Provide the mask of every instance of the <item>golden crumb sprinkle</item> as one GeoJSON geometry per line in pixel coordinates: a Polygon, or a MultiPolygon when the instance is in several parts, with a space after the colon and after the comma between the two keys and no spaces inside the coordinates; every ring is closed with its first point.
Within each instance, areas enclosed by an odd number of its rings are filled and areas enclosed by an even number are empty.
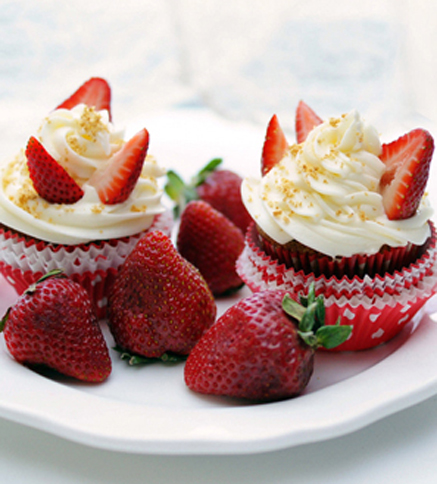
{"type": "Polygon", "coordinates": [[[101,119],[101,115],[95,111],[95,109],[91,107],[85,106],[79,123],[80,127],[83,132],[83,136],[91,141],[96,141],[98,133],[103,131],[107,131],[107,128],[101,119]]]}
{"type": "Polygon", "coordinates": [[[148,163],[155,164],[157,164],[157,160],[156,159],[153,155],[149,154],[147,154],[146,157],[145,161],[148,163]]]}
{"type": "Polygon", "coordinates": [[[95,214],[100,214],[103,210],[104,207],[103,204],[96,204],[91,207],[91,212],[95,214]]]}
{"type": "Polygon", "coordinates": [[[320,167],[316,166],[313,166],[306,163],[302,163],[299,168],[299,173],[300,173],[307,177],[312,178],[315,180],[318,180],[320,173],[320,167]]]}
{"type": "Polygon", "coordinates": [[[86,151],[85,147],[81,145],[75,134],[71,132],[69,132],[66,136],[66,140],[71,149],[81,156],[85,155],[86,151]]]}
{"type": "Polygon", "coordinates": [[[135,213],[139,213],[146,212],[147,210],[147,206],[145,205],[140,206],[142,207],[135,206],[137,205],[132,205],[130,209],[131,212],[135,213]]]}
{"type": "Polygon", "coordinates": [[[339,123],[340,125],[341,120],[338,118],[330,118],[329,121],[330,126],[332,126],[334,128],[338,127],[339,123]]]}
{"type": "Polygon", "coordinates": [[[358,213],[359,216],[362,221],[365,222],[365,221],[369,219],[368,218],[365,213],[364,211],[360,210],[358,213]]]}
{"type": "Polygon", "coordinates": [[[297,144],[294,144],[289,147],[290,154],[295,157],[299,156],[298,155],[302,150],[302,146],[297,144]]]}

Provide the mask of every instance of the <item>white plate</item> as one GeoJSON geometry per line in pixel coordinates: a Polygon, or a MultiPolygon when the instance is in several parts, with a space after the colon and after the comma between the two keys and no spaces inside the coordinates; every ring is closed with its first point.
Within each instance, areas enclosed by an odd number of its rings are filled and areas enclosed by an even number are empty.
{"type": "MultiPolygon", "coordinates": [[[[133,368],[127,366],[113,351],[113,373],[104,384],[91,385],[60,379],[50,379],[19,365],[7,354],[2,336],[0,343],[0,416],[86,445],[126,452],[157,454],[237,454],[263,452],[336,437],[359,429],[388,415],[415,404],[437,393],[437,324],[426,314],[418,326],[412,324],[387,345],[360,353],[331,354],[321,353],[317,355],[314,374],[304,394],[294,399],[281,402],[259,405],[237,402],[224,398],[201,396],[188,390],[183,381],[183,364],[168,366],[158,364],[133,368]]],[[[155,117],[146,122],[152,136],[151,150],[162,163],[189,174],[212,157],[223,156],[228,165],[246,173],[254,163],[256,171],[264,132],[250,127],[238,127],[202,113],[195,113],[189,116],[177,114],[155,117]],[[162,133],[159,139],[154,133],[162,133]]],[[[0,278],[0,314],[12,303],[17,296],[4,280],[0,278]]],[[[219,314],[239,298],[249,294],[244,288],[238,295],[219,302],[219,314]]],[[[107,341],[112,346],[112,341],[106,330],[107,341]]]]}

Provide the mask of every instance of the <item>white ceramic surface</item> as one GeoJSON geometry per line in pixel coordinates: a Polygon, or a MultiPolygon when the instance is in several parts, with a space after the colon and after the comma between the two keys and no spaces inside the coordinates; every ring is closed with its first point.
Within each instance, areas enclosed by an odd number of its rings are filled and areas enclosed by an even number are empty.
{"type": "MultiPolygon", "coordinates": [[[[269,451],[332,438],[352,432],[397,411],[417,403],[437,393],[437,352],[437,324],[426,314],[416,326],[411,325],[390,343],[379,348],[354,354],[335,354],[321,353],[317,356],[315,373],[305,393],[298,398],[276,403],[257,405],[195,394],[186,388],[183,381],[183,364],[168,366],[157,364],[135,368],[129,367],[112,352],[114,366],[112,375],[104,384],[89,385],[65,379],[51,379],[40,375],[16,363],[7,353],[2,335],[0,341],[0,416],[86,445],[125,452],[152,454],[245,454],[269,451]]],[[[145,122],[152,135],[151,151],[164,164],[187,174],[213,157],[224,156],[226,165],[247,173],[254,165],[256,170],[264,134],[251,127],[235,129],[233,124],[226,123],[208,115],[194,113],[189,119],[180,115],[152,117],[145,122]]],[[[4,280],[0,279],[0,314],[17,297],[4,280]]],[[[219,302],[219,314],[239,298],[249,293],[244,288],[237,296],[219,302]]],[[[112,345],[111,338],[106,330],[107,342],[112,345]]]]}

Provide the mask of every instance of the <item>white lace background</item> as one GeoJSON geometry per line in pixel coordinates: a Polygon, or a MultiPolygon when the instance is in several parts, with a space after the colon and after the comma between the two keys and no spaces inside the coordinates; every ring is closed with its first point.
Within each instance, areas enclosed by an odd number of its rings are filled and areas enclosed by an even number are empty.
{"type": "Polygon", "coordinates": [[[186,106],[205,106],[224,116],[265,125],[275,111],[287,129],[292,129],[294,112],[298,100],[302,98],[322,116],[333,115],[356,108],[377,126],[399,123],[427,124],[437,119],[437,2],[433,0],[335,0],[269,0],[126,0],[122,1],[94,0],[0,0],[0,130],[2,142],[1,156],[15,152],[48,111],[91,76],[103,76],[109,80],[113,90],[114,119],[121,122],[157,111],[186,106]]]}

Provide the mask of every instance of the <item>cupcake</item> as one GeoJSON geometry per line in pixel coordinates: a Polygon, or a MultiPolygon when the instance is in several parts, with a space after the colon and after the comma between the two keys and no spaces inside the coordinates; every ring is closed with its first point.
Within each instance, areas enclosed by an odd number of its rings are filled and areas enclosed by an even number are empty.
{"type": "Polygon", "coordinates": [[[92,78],[84,84],[68,99],[47,115],[35,133],[30,136],[26,147],[20,150],[16,156],[0,164],[0,271],[19,294],[46,272],[58,268],[85,287],[94,301],[99,317],[104,317],[108,290],[118,268],[144,233],[157,229],[169,234],[173,223],[171,211],[167,210],[161,202],[162,190],[157,182],[166,173],[147,152],[150,137],[146,129],[141,130],[129,140],[125,140],[124,131],[115,127],[111,120],[110,101],[111,89],[104,79],[92,78]]]}
{"type": "Polygon", "coordinates": [[[431,135],[426,130],[416,129],[388,144],[382,144],[375,129],[366,123],[356,111],[323,121],[303,102],[298,105],[296,128],[299,143],[289,146],[275,115],[269,125],[263,150],[261,178],[247,177],[242,184],[242,199],[254,221],[246,234],[245,248],[237,263],[237,272],[252,291],[268,289],[285,289],[295,295],[307,293],[313,282],[317,293],[325,296],[327,325],[338,322],[354,326],[350,338],[335,350],[359,350],[376,346],[389,340],[416,316],[425,303],[437,291],[436,250],[435,230],[431,221],[432,209],[425,191],[434,145],[431,135]]]}

